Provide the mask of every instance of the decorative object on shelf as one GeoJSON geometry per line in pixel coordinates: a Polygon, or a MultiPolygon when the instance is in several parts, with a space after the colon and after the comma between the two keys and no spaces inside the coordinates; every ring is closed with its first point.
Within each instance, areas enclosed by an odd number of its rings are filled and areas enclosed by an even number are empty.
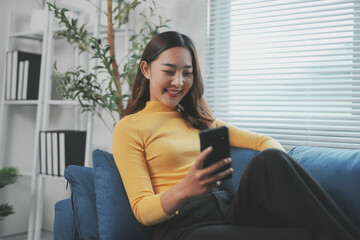
{"type": "Polygon", "coordinates": [[[64,171],[67,166],[72,165],[84,166],[85,153],[86,141],[86,131],[60,130],[54,131],[40,131],[39,141],[39,169],[41,174],[56,176],[64,176],[64,171]]]}
{"type": "MultiPolygon", "coordinates": [[[[15,183],[19,175],[17,169],[12,167],[8,167],[6,168],[2,168],[0,171],[0,188],[2,188],[7,185],[10,184],[15,183]]],[[[0,221],[5,217],[14,213],[13,207],[10,205],[6,203],[4,204],[0,204],[0,221]]]]}
{"type": "MultiPolygon", "coordinates": [[[[136,31],[128,30],[132,33],[129,39],[130,46],[124,58],[118,62],[115,55],[114,30],[114,24],[117,29],[121,29],[129,20],[129,14],[139,6],[148,2],[147,0],[136,0],[130,1],[118,0],[116,8],[112,6],[112,0],[107,0],[107,39],[99,39],[89,36],[85,25],[79,26],[78,19],[69,19],[65,14],[69,11],[64,8],[60,9],[53,3],[47,3],[49,11],[53,12],[60,24],[65,26],[66,30],[62,32],[58,33],[66,38],[69,43],[75,45],[80,51],[80,53],[87,52],[91,55],[91,58],[99,60],[99,64],[93,67],[93,70],[99,70],[102,74],[99,76],[93,73],[87,73],[81,65],[74,70],[70,70],[65,73],[60,87],[63,91],[63,95],[65,99],[77,100],[80,104],[83,110],[95,113],[105,124],[111,132],[112,130],[102,116],[103,110],[107,110],[112,119],[113,125],[123,116],[125,109],[125,102],[129,96],[129,92],[124,92],[124,89],[132,89],[133,81],[142,52],[148,42],[164,28],[170,28],[166,24],[171,20],[165,19],[156,13],[157,9],[155,1],[151,1],[150,6],[146,8],[147,13],[140,13],[144,22],[138,25],[143,27],[136,31]],[[122,72],[119,71],[119,66],[123,66],[122,72]]],[[[56,62],[54,65],[56,71],[56,62]]]]}
{"type": "Polygon", "coordinates": [[[20,51],[9,51],[6,55],[6,83],[5,100],[38,100],[39,83],[40,75],[41,59],[41,55],[39,54],[20,51]]]}

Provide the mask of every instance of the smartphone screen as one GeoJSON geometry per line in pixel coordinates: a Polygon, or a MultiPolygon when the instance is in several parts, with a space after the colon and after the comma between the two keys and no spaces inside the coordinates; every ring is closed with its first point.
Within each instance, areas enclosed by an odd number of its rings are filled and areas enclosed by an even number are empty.
{"type": "MultiPolygon", "coordinates": [[[[229,137],[228,128],[225,126],[209,129],[204,130],[199,133],[200,138],[201,150],[202,151],[211,145],[213,148],[212,152],[206,157],[203,167],[205,168],[223,159],[230,157],[230,150],[229,137]]],[[[214,174],[224,171],[231,167],[231,162],[218,170],[214,174]]],[[[231,174],[224,178],[225,179],[231,178],[231,174]]]]}

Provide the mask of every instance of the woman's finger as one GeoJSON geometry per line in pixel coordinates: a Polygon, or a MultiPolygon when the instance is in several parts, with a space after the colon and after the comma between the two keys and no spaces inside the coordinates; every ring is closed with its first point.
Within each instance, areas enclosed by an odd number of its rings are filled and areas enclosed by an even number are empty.
{"type": "Polygon", "coordinates": [[[228,164],[231,162],[231,158],[227,158],[225,159],[224,159],[215,163],[204,169],[204,174],[210,175],[215,172],[219,169],[228,164]]]}
{"type": "Polygon", "coordinates": [[[198,157],[195,163],[195,167],[198,169],[202,169],[203,167],[204,161],[209,154],[211,153],[213,148],[210,145],[209,147],[203,150],[198,157]]]}
{"type": "Polygon", "coordinates": [[[227,176],[231,174],[232,174],[233,170],[234,169],[230,168],[226,170],[219,173],[213,175],[205,180],[204,181],[205,184],[209,184],[210,185],[215,184],[219,181],[220,181],[226,177],[227,176]]]}

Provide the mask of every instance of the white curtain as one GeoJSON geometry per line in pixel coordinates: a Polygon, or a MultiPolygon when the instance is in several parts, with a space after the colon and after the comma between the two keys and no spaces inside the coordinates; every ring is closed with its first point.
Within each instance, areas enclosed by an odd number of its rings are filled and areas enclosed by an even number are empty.
{"type": "Polygon", "coordinates": [[[207,57],[205,85],[205,97],[216,117],[242,128],[268,135],[278,140],[288,149],[294,146],[303,145],[359,149],[360,145],[360,0],[291,1],[287,0],[264,1],[246,0],[208,0],[208,28],[207,57]]]}

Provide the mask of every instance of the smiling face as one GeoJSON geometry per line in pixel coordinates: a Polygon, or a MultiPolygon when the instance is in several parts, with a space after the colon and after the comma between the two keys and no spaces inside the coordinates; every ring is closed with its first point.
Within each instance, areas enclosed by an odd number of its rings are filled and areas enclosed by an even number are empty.
{"type": "Polygon", "coordinates": [[[150,96],[150,101],[161,101],[165,106],[173,107],[177,105],[188,92],[192,86],[194,81],[192,59],[190,52],[187,48],[181,47],[173,47],[161,53],[158,58],[149,64],[144,61],[141,62],[140,67],[143,74],[149,82],[150,96]]]}

